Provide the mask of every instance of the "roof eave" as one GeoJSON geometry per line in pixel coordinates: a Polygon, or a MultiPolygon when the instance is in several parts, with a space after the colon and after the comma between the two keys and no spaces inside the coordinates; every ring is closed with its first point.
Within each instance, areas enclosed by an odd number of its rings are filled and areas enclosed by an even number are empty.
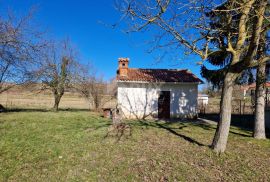
{"type": "Polygon", "coordinates": [[[201,84],[201,82],[157,82],[143,81],[138,81],[124,80],[117,80],[117,82],[124,83],[153,83],[160,84],[158,83],[163,84],[201,84]]]}

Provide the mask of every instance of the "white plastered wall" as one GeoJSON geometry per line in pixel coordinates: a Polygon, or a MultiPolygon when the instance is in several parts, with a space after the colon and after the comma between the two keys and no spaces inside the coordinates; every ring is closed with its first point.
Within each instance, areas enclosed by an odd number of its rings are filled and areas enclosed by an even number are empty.
{"type": "Polygon", "coordinates": [[[118,82],[118,104],[121,108],[124,117],[129,118],[137,118],[158,117],[158,99],[160,91],[170,91],[170,114],[171,118],[186,118],[184,117],[192,118],[197,115],[197,107],[198,83],[146,83],[124,82],[118,82]]]}

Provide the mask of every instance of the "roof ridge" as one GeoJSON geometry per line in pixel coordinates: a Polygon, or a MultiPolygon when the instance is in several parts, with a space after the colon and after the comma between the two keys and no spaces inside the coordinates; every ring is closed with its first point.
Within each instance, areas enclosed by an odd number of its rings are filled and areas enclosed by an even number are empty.
{"type": "Polygon", "coordinates": [[[137,70],[160,70],[175,71],[187,71],[190,69],[171,69],[157,68],[130,68],[128,69],[137,70]]]}
{"type": "Polygon", "coordinates": [[[203,83],[203,81],[199,79],[196,75],[191,72],[191,70],[185,69],[156,69],[138,68],[129,68],[129,69],[128,73],[126,77],[123,77],[119,75],[117,76],[117,80],[126,81],[143,81],[162,82],[186,82],[203,83]]]}

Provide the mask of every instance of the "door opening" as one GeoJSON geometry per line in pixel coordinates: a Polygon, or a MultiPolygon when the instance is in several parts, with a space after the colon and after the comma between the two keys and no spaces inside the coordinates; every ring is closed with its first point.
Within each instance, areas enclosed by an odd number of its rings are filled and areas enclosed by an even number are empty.
{"type": "Polygon", "coordinates": [[[161,91],[158,98],[158,118],[169,119],[170,117],[170,91],[161,91]]]}

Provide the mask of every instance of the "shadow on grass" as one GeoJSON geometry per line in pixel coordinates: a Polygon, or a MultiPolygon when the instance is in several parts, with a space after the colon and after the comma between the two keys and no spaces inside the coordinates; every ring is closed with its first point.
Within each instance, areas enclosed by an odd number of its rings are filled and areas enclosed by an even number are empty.
{"type": "Polygon", "coordinates": [[[72,108],[60,109],[57,111],[52,110],[54,109],[46,109],[30,108],[14,108],[10,109],[6,109],[3,113],[16,112],[60,112],[67,111],[71,112],[86,111],[91,111],[88,109],[80,109],[72,108]]]}
{"type": "MultiPolygon", "coordinates": [[[[231,119],[231,125],[236,127],[240,130],[244,131],[245,132],[250,132],[252,133],[254,125],[254,115],[250,114],[241,115],[237,114],[232,114],[231,119]]],[[[219,120],[219,114],[213,113],[209,114],[200,114],[199,117],[205,119],[213,121],[217,123],[219,120]]],[[[249,134],[245,134],[239,133],[232,131],[229,132],[231,133],[245,137],[252,137],[252,134],[248,135],[249,134]]],[[[269,138],[270,138],[270,130],[268,129],[266,129],[266,137],[269,138]]]]}
{"type": "MultiPolygon", "coordinates": [[[[149,122],[144,120],[140,120],[139,123],[140,124],[135,124],[139,122],[135,122],[130,124],[133,125],[137,125],[147,127],[145,128],[151,127],[163,129],[171,133],[172,134],[177,136],[191,143],[195,144],[199,146],[204,146],[211,147],[210,145],[206,145],[188,136],[178,132],[176,130],[182,129],[189,126],[194,126],[199,127],[205,130],[212,131],[210,130],[214,131],[216,130],[216,126],[205,121],[200,119],[196,119],[198,120],[166,120],[165,123],[161,123],[159,120],[154,122],[149,122]],[[169,126],[174,123],[178,123],[180,125],[179,127],[175,127],[169,126]]],[[[243,137],[248,137],[248,138],[252,137],[252,134],[246,133],[241,133],[241,131],[246,132],[250,132],[250,130],[246,128],[237,127],[237,130],[240,130],[240,132],[234,131],[234,129],[232,129],[231,128],[230,133],[243,137]]]]}
{"type": "Polygon", "coordinates": [[[154,121],[139,120],[139,122],[133,122],[131,120],[130,124],[134,126],[142,126],[147,128],[151,127],[165,130],[172,134],[185,140],[189,142],[190,143],[195,144],[199,146],[203,146],[210,147],[209,145],[206,145],[190,137],[180,133],[174,130],[180,130],[186,127],[188,127],[186,124],[192,125],[194,123],[192,122],[181,122],[174,120],[172,122],[170,121],[165,121],[165,123],[161,123],[160,120],[156,121],[152,122],[154,121]],[[177,123],[181,125],[182,126],[176,127],[171,127],[170,125],[174,123],[177,123]]]}
{"type": "MultiPolygon", "coordinates": [[[[196,126],[200,127],[206,130],[216,130],[216,127],[215,126],[208,123],[201,119],[198,119],[199,122],[194,125],[198,125],[196,126]]],[[[249,134],[245,134],[233,131],[232,130],[231,128],[230,133],[244,137],[251,137],[251,135],[249,134]]],[[[246,132],[251,130],[246,129],[245,131],[243,128],[238,128],[238,129],[243,131],[246,132]]]]}
{"type": "MultiPolygon", "coordinates": [[[[207,146],[197,141],[196,140],[182,134],[178,133],[171,128],[169,127],[167,127],[164,125],[157,123],[157,127],[158,126],[163,129],[164,129],[177,136],[182,138],[187,141],[191,143],[196,144],[199,146],[207,146]]],[[[182,126],[184,127],[178,128],[181,129],[187,126],[182,126]]]]}

